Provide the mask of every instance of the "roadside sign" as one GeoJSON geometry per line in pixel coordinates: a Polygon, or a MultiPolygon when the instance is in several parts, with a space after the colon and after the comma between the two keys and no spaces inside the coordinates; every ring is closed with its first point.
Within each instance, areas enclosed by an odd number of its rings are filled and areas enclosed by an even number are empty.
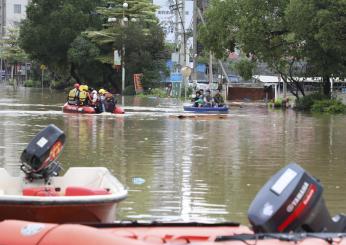
{"type": "Polygon", "coordinates": [[[170,78],[171,82],[174,83],[179,83],[183,81],[183,79],[182,74],[178,73],[171,73],[170,78]]]}
{"type": "Polygon", "coordinates": [[[120,66],[121,64],[121,56],[118,50],[114,50],[114,65],[116,66],[120,66]]]}

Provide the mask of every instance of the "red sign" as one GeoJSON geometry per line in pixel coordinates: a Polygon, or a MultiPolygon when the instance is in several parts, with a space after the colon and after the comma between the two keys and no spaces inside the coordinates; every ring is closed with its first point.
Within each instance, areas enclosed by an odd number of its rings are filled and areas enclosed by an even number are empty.
{"type": "Polygon", "coordinates": [[[142,79],[143,74],[134,74],[134,85],[136,94],[139,93],[143,93],[143,87],[141,81],[141,77],[142,79]]]}

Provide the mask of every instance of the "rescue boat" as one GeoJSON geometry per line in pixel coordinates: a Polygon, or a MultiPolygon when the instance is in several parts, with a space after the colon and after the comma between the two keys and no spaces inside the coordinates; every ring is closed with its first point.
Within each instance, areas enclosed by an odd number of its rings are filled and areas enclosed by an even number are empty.
{"type": "Polygon", "coordinates": [[[346,233],[255,233],[249,228],[235,224],[226,224],[175,223],[167,224],[154,223],[148,224],[131,223],[119,224],[113,224],[93,226],[88,226],[76,224],[67,224],[37,223],[14,220],[7,220],[0,223],[0,244],[52,245],[57,244],[72,245],[76,244],[91,245],[141,245],[164,244],[228,245],[242,245],[246,244],[267,245],[282,245],[289,244],[312,245],[324,245],[335,244],[346,245],[346,233]]]}
{"type": "Polygon", "coordinates": [[[184,106],[184,111],[192,112],[203,113],[227,113],[229,109],[228,106],[225,105],[220,107],[198,107],[192,106],[188,105],[190,106],[184,106]]]}
{"type": "Polygon", "coordinates": [[[10,175],[5,168],[0,168],[0,220],[11,219],[17,219],[44,222],[65,223],[86,223],[90,222],[97,223],[102,223],[111,222],[115,220],[117,204],[127,197],[127,190],[109,170],[103,167],[70,167],[63,176],[58,176],[61,169],[60,165],[56,160],[62,150],[65,139],[65,135],[60,129],[53,125],[49,126],[36,135],[23,152],[21,156],[22,165],[21,169],[24,174],[15,177],[10,175]]]}
{"type": "MultiPolygon", "coordinates": [[[[83,106],[73,105],[69,104],[66,102],[63,107],[63,112],[68,113],[77,113],[92,114],[96,114],[99,112],[96,112],[95,108],[90,106],[83,106]]],[[[125,113],[124,109],[117,105],[114,109],[112,113],[115,114],[123,114],[125,113]]]]}

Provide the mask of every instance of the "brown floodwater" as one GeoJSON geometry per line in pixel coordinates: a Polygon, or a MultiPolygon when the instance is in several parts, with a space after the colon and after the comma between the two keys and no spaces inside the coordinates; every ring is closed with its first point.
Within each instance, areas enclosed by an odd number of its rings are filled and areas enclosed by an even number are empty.
{"type": "Polygon", "coordinates": [[[315,115],[299,113],[292,110],[285,111],[268,109],[263,106],[254,106],[232,107],[230,113],[223,119],[178,119],[177,116],[182,114],[182,102],[172,99],[125,97],[125,115],[82,115],[62,113],[62,106],[67,94],[48,90],[19,88],[16,92],[10,87],[0,86],[0,165],[16,176],[19,172],[19,158],[22,151],[34,135],[51,122],[66,132],[67,140],[63,153],[59,160],[66,169],[71,166],[106,166],[129,190],[129,197],[121,203],[117,217],[121,220],[191,221],[210,222],[235,221],[247,224],[247,210],[256,193],[271,175],[290,162],[297,162],[322,182],[327,206],[332,214],[345,212],[346,190],[345,182],[346,170],[346,115],[315,115]]]}

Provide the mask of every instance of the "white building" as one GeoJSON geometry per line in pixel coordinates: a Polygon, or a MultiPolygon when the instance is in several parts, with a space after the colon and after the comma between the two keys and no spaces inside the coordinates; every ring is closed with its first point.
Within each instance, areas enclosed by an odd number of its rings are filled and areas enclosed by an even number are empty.
{"type": "Polygon", "coordinates": [[[26,18],[26,8],[30,0],[0,0],[0,33],[1,37],[5,36],[6,34],[6,30],[10,28],[17,27],[21,20],[26,18]]]}
{"type": "MultiPolygon", "coordinates": [[[[174,43],[175,41],[175,34],[176,36],[175,29],[176,18],[175,15],[175,11],[173,10],[175,7],[174,5],[175,1],[169,0],[153,0],[153,4],[159,7],[159,8],[160,9],[156,10],[156,15],[159,20],[161,25],[163,28],[165,35],[165,41],[169,43],[174,43]]],[[[184,25],[185,32],[189,29],[193,28],[192,27],[193,5],[193,1],[191,0],[186,0],[184,1],[185,9],[185,16],[182,17],[185,18],[184,25]]],[[[190,46],[189,42],[190,40],[189,39],[187,45],[190,46]]]]}

